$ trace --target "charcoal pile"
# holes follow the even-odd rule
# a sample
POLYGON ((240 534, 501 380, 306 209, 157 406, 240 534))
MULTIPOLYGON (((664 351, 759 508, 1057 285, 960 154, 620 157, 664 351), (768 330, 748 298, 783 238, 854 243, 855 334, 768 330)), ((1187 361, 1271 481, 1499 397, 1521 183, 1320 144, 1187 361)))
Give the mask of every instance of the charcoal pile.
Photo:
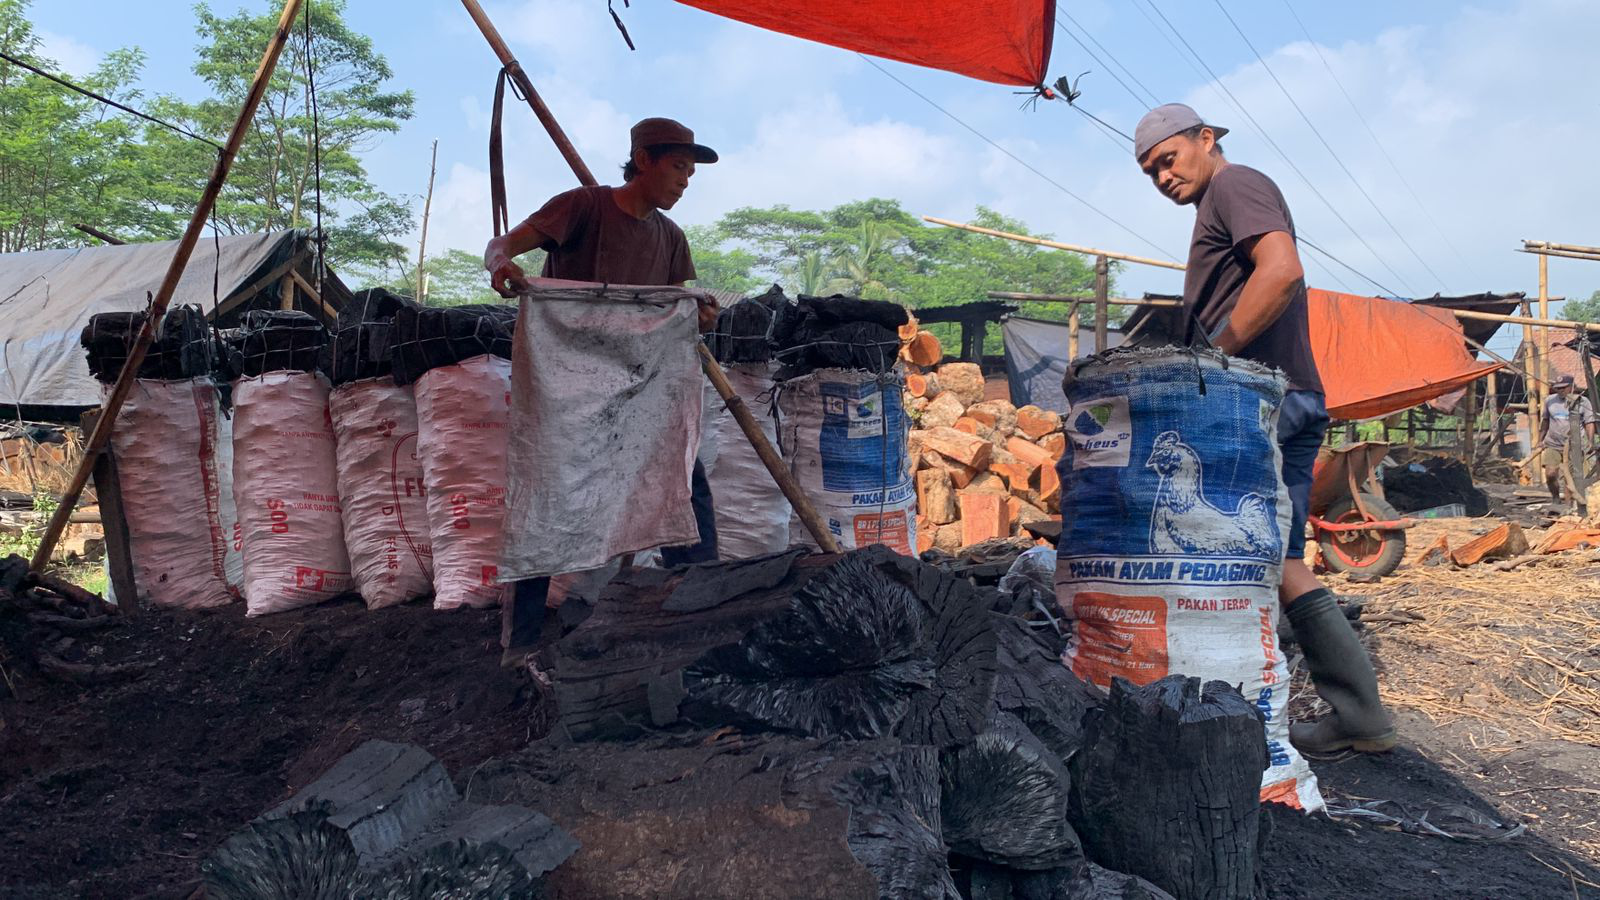
POLYGON ((230 369, 239 376, 252 378, 271 372, 285 371, 300 372, 321 372, 328 334, 319 320, 307 313, 294 310, 250 310, 244 314, 241 325, 230 342, 230 369))
POLYGON ((518 307, 498 304, 471 304, 451 307, 402 306, 396 310, 389 335, 393 375, 399 385, 411 384, 429 370, 459 363, 477 356, 488 355, 511 360, 513 335, 518 307))
MULTIPOLYGON (((169 309, 164 318, 136 376, 143 379, 180 380, 211 375, 217 355, 217 346, 210 326, 199 307, 191 305, 169 309)), ((80 336, 80 344, 85 349, 91 374, 102 383, 110 384, 115 382, 146 319, 144 312, 109 312, 92 315, 80 336)))
MULTIPOLYGON (((875 887, 837 885, 827 896, 1029 898, 1185 897, 1249 897, 1256 870, 1254 847, 1265 742, 1259 714, 1231 687, 1208 685, 1202 701, 1164 681, 1140 689, 1122 683, 1112 704, 1061 664, 1054 630, 994 611, 1006 605, 997 593, 912 558, 874 547, 839 556, 784 554, 679 570, 629 569, 604 588, 587 619, 536 659, 558 712, 553 741, 577 740, 591 764, 621 771, 633 789, 595 780, 571 823, 548 810, 590 847, 587 835, 627 831, 629 852, 578 854, 553 882, 629 884, 628 860, 660 842, 660 852, 683 854, 678 872, 717 872, 732 845, 768 839, 754 818, 783 824, 784 840, 815 847, 843 837, 852 857, 843 871, 826 856, 837 878, 865 870, 875 887), (1196 860, 1140 860, 1116 848, 1121 830, 1141 821, 1153 832, 1203 835, 1230 853, 1196 860), (1189 780, 1148 807, 1129 802, 1119 819, 1088 800, 1145 799, 1156 787, 1135 791, 1140 768, 1126 768, 1116 785, 1102 763, 1137 746, 1146 754, 1170 753, 1159 771, 1189 780), (771 772, 784 790, 777 799, 746 782, 771 772), (728 785, 710 783, 727 754, 739 755, 728 785), (694 830, 692 843, 666 834, 679 827, 694 830)), ((542 808, 563 778, 588 778, 532 751, 500 773, 509 798, 542 808)), ((723 883, 680 880, 613 892, 614 896, 726 896, 723 883)), ((815 896, 815 884, 766 886, 741 896, 815 896)))
POLYGON ((1463 504, 1467 516, 1481 516, 1489 514, 1489 499, 1487 494, 1473 483, 1472 475, 1466 464, 1457 459, 1439 456, 1415 458, 1408 463, 1380 469, 1386 499, 1398 512, 1409 513, 1451 504, 1463 504))
POLYGON ((263 815, 224 843, 202 866, 206 896, 215 900, 257 900, 263 898, 449 898, 476 900, 539 896, 542 878, 576 852, 579 843, 542 814, 521 807, 480 805, 463 799, 441 764, 419 747, 374 740, 362 744, 283 805, 263 815))
POLYGON ((815 297, 802 295, 795 304, 779 303, 772 327, 772 343, 776 349, 775 356, 783 365, 777 376, 777 380, 787 380, 824 368, 847 369, 883 374, 893 369, 898 359, 901 343, 899 329, 910 321, 905 308, 893 302, 867 300, 841 295, 815 297))
POLYGON ((719 363, 726 365, 745 363, 763 363, 771 360, 773 353, 772 341, 775 322, 779 312, 791 305, 780 286, 775 284, 765 293, 752 297, 747 297, 725 307, 719 312, 715 328, 705 336, 707 346, 719 363))
POLYGON ((390 334, 396 314, 402 309, 416 311, 422 308, 412 300, 382 288, 357 291, 341 310, 329 344, 325 367, 334 385, 342 385, 353 381, 386 376, 392 373, 392 363, 390 334))

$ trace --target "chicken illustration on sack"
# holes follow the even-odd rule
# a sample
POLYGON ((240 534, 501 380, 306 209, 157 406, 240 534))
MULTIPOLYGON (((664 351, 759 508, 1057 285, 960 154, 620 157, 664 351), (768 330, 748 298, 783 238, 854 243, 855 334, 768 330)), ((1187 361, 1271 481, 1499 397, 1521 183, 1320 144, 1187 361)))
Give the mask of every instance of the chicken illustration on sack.
POLYGON ((1183 443, 1178 431, 1166 431, 1156 437, 1147 467, 1157 472, 1161 479, 1151 517, 1150 534, 1150 552, 1161 554, 1242 555, 1273 561, 1283 555, 1273 500, 1258 493, 1244 493, 1233 511, 1222 510, 1205 499, 1202 466, 1196 450, 1183 443))

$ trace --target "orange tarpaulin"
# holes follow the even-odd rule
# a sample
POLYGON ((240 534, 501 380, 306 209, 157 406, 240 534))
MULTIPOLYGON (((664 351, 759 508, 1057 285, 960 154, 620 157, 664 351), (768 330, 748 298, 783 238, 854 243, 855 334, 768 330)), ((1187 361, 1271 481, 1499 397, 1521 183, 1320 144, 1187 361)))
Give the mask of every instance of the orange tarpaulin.
POLYGON ((679 0, 687 5, 767 29, 883 58, 949 71, 984 81, 1031 87, 1043 85, 1051 48, 1056 0, 769 0, 679 0))
POLYGON ((1467 352, 1461 327, 1449 310, 1310 288, 1308 292, 1311 345, 1326 392, 1326 402, 1331 418, 1346 420, 1371 419, 1399 411, 1461 388, 1503 366, 1478 362, 1467 352))

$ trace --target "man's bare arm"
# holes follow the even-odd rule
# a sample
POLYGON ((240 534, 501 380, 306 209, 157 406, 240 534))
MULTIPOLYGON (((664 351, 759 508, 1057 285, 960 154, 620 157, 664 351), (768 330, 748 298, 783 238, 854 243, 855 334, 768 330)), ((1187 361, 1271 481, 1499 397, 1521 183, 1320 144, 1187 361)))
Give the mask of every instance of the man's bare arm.
POLYGON ((514 297, 528 289, 526 274, 514 261, 517 256, 543 246, 550 239, 525 220, 505 234, 489 240, 484 253, 484 265, 491 277, 491 286, 504 297, 514 297))
POLYGON ((1304 274, 1293 239, 1287 232, 1274 231, 1250 240, 1243 246, 1254 266, 1254 271, 1244 286, 1227 325, 1215 341, 1218 348, 1229 354, 1235 354, 1248 345, 1278 319, 1287 308, 1296 291, 1303 284, 1304 274))

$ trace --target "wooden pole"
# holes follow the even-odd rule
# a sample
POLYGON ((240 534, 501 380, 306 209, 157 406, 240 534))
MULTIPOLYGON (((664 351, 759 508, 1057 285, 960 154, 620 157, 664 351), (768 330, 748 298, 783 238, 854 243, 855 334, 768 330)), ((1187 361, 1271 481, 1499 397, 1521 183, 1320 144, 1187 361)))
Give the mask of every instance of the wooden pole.
POLYGON ((1592 261, 1600 261, 1600 255, 1590 252, 1579 252, 1551 249, 1524 249, 1520 252, 1543 256, 1552 256, 1592 261))
POLYGON ((1540 241, 1524 240, 1525 249, 1532 251, 1537 250, 1551 250, 1587 254, 1600 256, 1600 247, 1540 241))
POLYGON ((172 259, 117 380, 102 406, 102 413, 86 446, 84 457, 62 496, 31 563, 32 571, 42 573, 92 472, 96 460, 107 446, 117 418, 150 347, 185 268, 225 181, 244 138, 250 129, 255 115, 303 0, 285 0, 283 11, 273 36, 258 66, 243 105, 188 225, 176 248, 172 259))
MULTIPOLYGON (((99 509, 99 519, 104 535, 108 579, 116 599, 115 607, 119 614, 129 617, 135 616, 139 611, 137 588, 132 561, 130 539, 122 499, 119 476, 114 453, 108 448, 96 457, 92 472, 99 509)), ((83 414, 79 423, 85 434, 93 432, 102 410, 92 409, 83 414)))
POLYGON ((1526 315, 1515 316, 1469 310, 1448 310, 1459 319, 1469 319, 1500 322, 1512 324, 1582 330, 1589 332, 1600 332, 1600 323, 1591 323, 1543 317, 1534 317, 1527 312, 1528 306, 1524 300, 1523 307, 1526 315))
POLYGON ((1068 320, 1069 326, 1068 360, 1075 360, 1079 354, 1079 337, 1081 324, 1080 315, 1080 304, 1075 302, 1071 306, 1068 320))
MULTIPOLYGON (((989 299, 1008 300, 1020 302, 1063 303, 1079 304, 1096 302, 1097 298, 1093 295, 1083 296, 1037 294, 997 291, 990 291, 985 293, 989 299)), ((1173 308, 1181 306, 1181 301, 1175 300, 1119 298, 1109 297, 1105 301, 1108 305, 1165 308, 1173 308)))
POLYGON ((703 370, 750 441, 763 463, 818 545, 824 552, 837 553, 840 548, 825 524, 776 451, 766 439, 755 419, 735 390, 706 346, 701 342, 699 348, 703 370))
POLYGON ((416 299, 418 303, 425 302, 426 279, 425 274, 425 252, 429 217, 431 210, 431 199, 434 187, 436 171, 437 151, 437 138, 432 143, 432 155, 430 165, 430 174, 421 228, 417 269, 417 288, 416 299))
POLYGON ((508 75, 526 99, 530 107, 582 184, 586 186, 596 186, 596 180, 557 121, 532 84, 530 79, 512 54, 496 28, 476 0, 462 0, 463 4, 506 70, 508 75))
POLYGON ((1040 246, 1080 253, 1093 256, 1101 256, 1122 261, 1183 271, 1187 267, 1183 264, 1075 245, 971 225, 930 216, 922 216, 923 220, 938 225, 1040 246))
POLYGON ((1540 440, 1541 432, 1542 399, 1545 387, 1544 376, 1533 337, 1531 312, 1528 301, 1524 298, 1520 305, 1524 316, 1522 339, 1529 373, 1533 375, 1532 384, 1525 381, 1525 395, 1529 425, 1529 444, 1533 483, 1538 486, 1543 480, 1540 440))
POLYGON ((292 311, 295 307, 295 287, 293 278, 289 275, 285 275, 279 282, 280 306, 281 311, 292 311))
MULTIPOLYGON (((820 548, 826 552, 839 553, 839 547, 813 506, 740 398, 703 342, 697 342, 703 371, 725 403, 768 471, 820 548)), ((535 89, 476 0, 463 0, 463 4, 528 100, 535 113, 581 183, 593 187, 597 182, 548 109, 539 98, 535 89)))
POLYGON ((1098 354, 1108 349, 1109 277, 1109 261, 1105 254, 1096 255, 1095 266, 1095 350, 1098 354))

